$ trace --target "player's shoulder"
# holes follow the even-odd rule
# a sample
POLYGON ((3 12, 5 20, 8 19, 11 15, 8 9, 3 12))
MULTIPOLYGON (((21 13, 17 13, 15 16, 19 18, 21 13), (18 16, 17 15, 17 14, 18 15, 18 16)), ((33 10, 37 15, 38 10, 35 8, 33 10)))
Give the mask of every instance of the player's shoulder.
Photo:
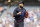
POLYGON ((19 7, 15 8, 15 10, 19 9, 17 8, 19 7))
POLYGON ((26 11, 26 9, 24 8, 22 9, 26 11))
POLYGON ((25 8, 22 9, 27 10, 25 8))
POLYGON ((19 7, 15 8, 18 9, 18 8, 19 7))

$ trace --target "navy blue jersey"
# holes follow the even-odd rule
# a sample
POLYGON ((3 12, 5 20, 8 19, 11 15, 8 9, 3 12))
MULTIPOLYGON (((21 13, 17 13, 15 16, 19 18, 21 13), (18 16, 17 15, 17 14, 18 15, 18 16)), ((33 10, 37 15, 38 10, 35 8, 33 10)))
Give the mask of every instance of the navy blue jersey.
POLYGON ((23 7, 23 9, 16 8, 13 13, 13 14, 15 18, 15 20, 19 21, 23 21, 24 20, 24 16, 26 12, 26 11, 23 7), (17 15, 18 11, 19 13, 21 10, 21 14, 17 15))

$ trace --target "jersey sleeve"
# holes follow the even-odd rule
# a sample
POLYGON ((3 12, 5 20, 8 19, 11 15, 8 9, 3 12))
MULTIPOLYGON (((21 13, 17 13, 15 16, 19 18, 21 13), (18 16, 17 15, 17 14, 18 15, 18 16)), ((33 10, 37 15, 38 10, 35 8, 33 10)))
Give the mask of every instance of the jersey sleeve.
POLYGON ((13 13, 14 18, 17 14, 16 8, 13 13))
POLYGON ((26 12, 26 8, 25 11, 24 16, 26 12))

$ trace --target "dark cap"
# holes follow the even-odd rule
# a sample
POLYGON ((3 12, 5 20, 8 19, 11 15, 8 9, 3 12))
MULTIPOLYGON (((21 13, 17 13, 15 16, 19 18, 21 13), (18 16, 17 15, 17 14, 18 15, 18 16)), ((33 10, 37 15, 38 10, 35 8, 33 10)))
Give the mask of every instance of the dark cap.
POLYGON ((23 3, 24 5, 24 2, 19 2, 19 4, 23 3))

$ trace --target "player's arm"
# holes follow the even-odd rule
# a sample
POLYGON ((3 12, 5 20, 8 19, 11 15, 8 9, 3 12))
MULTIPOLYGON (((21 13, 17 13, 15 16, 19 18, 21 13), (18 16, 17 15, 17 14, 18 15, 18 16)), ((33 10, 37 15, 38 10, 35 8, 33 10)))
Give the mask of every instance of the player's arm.
POLYGON ((20 12, 18 12, 18 14, 16 8, 13 13, 13 17, 18 16, 20 14, 22 13, 20 12))
POLYGON ((17 13, 17 15, 21 14, 21 11, 17 13))
POLYGON ((15 17, 17 14, 16 8, 13 13, 13 17, 15 17))

